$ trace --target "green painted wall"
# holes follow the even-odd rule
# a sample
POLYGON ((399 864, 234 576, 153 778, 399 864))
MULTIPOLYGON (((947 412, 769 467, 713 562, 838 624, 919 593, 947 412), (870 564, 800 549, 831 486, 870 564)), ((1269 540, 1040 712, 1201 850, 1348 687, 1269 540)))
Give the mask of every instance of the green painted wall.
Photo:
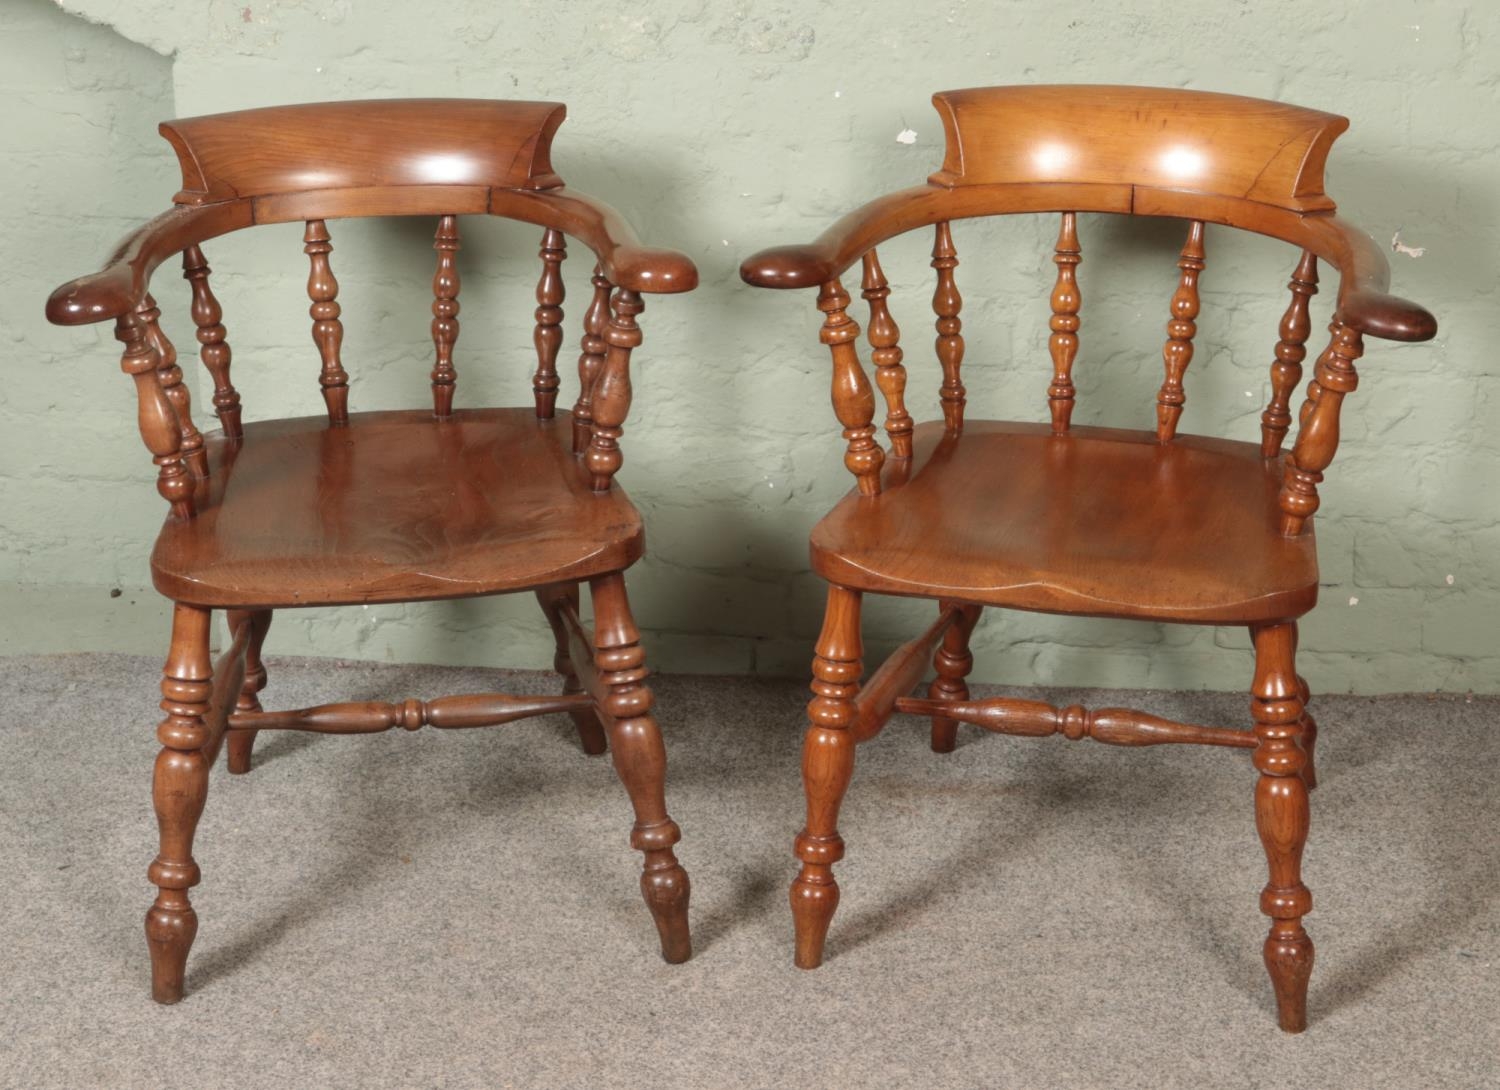
MULTIPOLYGON (((69 16, 37 0, 0 6, 1 141, 7 152, 0 322, 7 359, 0 437, 3 650, 99 647, 156 652, 166 638, 144 565, 159 510, 108 331, 50 329, 39 316, 46 289, 96 265, 129 221, 161 210, 174 187, 169 149, 153 133, 157 118, 285 102, 370 96, 459 95, 563 99, 571 108, 555 157, 569 184, 611 200, 653 241, 689 251, 704 273, 696 295, 649 301, 622 479, 647 516, 652 553, 630 579, 655 664, 667 670, 804 674, 822 602, 803 544, 811 524, 847 485, 811 295, 750 291, 737 281, 737 261, 762 245, 807 239, 858 201, 923 179, 940 157, 941 131, 927 99, 936 88, 1014 82, 1129 82, 1232 91, 1343 112, 1354 121, 1330 163, 1330 186, 1344 212, 1386 245, 1396 233, 1423 256, 1392 253, 1396 289, 1433 307, 1444 327, 1437 342, 1411 347, 1370 346, 1319 519, 1324 604, 1303 627, 1304 668, 1316 690, 1500 690, 1500 373, 1488 348, 1500 340, 1495 254, 1500 253, 1500 9, 1489 5, 1401 0, 1321 6, 1282 0, 1170 6, 1122 0, 1070 6, 1011 3, 712 4, 480 3, 61 0, 69 16)), ((1076 422, 1148 425, 1180 231, 1175 223, 1083 217, 1085 311, 1076 422)), ((976 633, 977 678, 1000 682, 1241 688, 1249 672, 1242 632, 995 614, 976 633)), ((972 414, 1044 418, 1052 221, 958 225, 972 414)), ((426 382, 430 223, 336 223, 335 242, 356 408, 421 404, 426 382)), ((1292 254, 1286 246, 1213 229, 1184 430, 1254 436, 1292 254)), ((209 250, 235 351, 235 375, 251 417, 317 411, 316 356, 308 336, 298 229, 284 225, 219 241, 209 250)), ((549 640, 529 598, 287 614, 272 629, 274 653, 539 666, 550 660, 549 640)), ((497 223, 466 224, 459 400, 525 400, 537 232, 497 223)), ((930 289, 926 234, 883 248, 908 346, 913 409, 935 414, 938 377, 921 333, 930 289)), ((868 608, 870 657, 912 633, 930 606, 877 601, 868 608)), ((159 290, 178 343, 192 342, 170 274, 159 290)), ((575 304, 588 272, 577 253, 567 269, 575 304)))

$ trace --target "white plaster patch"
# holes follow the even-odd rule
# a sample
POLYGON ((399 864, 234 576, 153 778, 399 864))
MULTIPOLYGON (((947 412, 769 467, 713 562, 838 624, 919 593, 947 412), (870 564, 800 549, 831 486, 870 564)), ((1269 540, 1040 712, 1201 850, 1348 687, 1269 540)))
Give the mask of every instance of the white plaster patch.
POLYGON ((910 128, 905 128, 900 131, 896 137, 896 142, 906 145, 914 145, 918 137, 916 131, 910 128))
POLYGON ((1401 240, 1399 228, 1392 237, 1391 248, 1394 252, 1404 254, 1414 258, 1420 258, 1425 255, 1426 247, 1417 247, 1409 246, 1401 240))

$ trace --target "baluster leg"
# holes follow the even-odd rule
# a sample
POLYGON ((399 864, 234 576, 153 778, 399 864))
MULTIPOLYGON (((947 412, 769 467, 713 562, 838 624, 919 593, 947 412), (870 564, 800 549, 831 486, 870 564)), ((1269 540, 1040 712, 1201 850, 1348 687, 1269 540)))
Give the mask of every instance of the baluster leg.
POLYGON ((630 843, 645 856, 641 887, 659 934, 663 959, 670 963, 684 962, 692 955, 688 917, 690 886, 688 876, 675 857, 672 846, 680 840, 680 829, 667 813, 664 794, 666 755, 659 728, 651 712, 654 698, 644 679, 648 676, 638 630, 630 612, 622 573, 617 572, 592 579, 590 585, 595 617, 595 664, 610 695, 605 702, 614 767, 631 800, 636 815, 630 843))
MULTIPOLYGON (((560 608, 564 602, 570 603, 576 613, 579 600, 579 589, 576 583, 537 589, 535 594, 555 637, 554 670, 563 678, 563 694, 575 694, 583 691, 570 655, 567 630, 562 619, 560 608)), ((603 754, 607 748, 605 732, 595 711, 589 708, 570 712, 585 753, 592 756, 603 754)))
MULTIPOLYGON (((229 610, 227 614, 229 629, 234 633, 242 623, 251 625, 246 652, 246 668, 244 680, 234 708, 238 712, 258 712, 263 710, 258 694, 266 687, 268 676, 262 657, 262 648, 272 620, 272 610, 229 610)), ((252 752, 258 731, 235 731, 228 733, 225 744, 227 769, 232 774, 247 774, 252 768, 252 752)))
POLYGON ((795 965, 811 970, 822 963, 826 936, 839 901, 839 889, 831 867, 844 856, 844 843, 837 829, 838 813, 853 772, 855 743, 849 728, 862 668, 862 645, 860 633, 861 593, 831 585, 823 625, 816 648, 811 687, 814 696, 808 707, 809 727, 804 740, 802 767, 806 804, 806 824, 795 840, 795 852, 802 865, 789 893, 795 928, 795 965))
POLYGON ((1251 710, 1259 743, 1252 756, 1260 774, 1255 793, 1256 825, 1268 860, 1269 880, 1260 897, 1260 908, 1273 922, 1264 946, 1264 959, 1275 990, 1280 1028, 1293 1033, 1306 1029, 1306 995, 1314 958, 1314 947, 1301 922, 1312 907, 1312 897, 1301 877, 1301 859, 1309 828, 1308 790, 1303 775, 1307 760, 1300 743, 1304 713, 1301 684, 1295 670, 1296 626, 1292 622, 1251 628, 1257 658, 1251 710))
MULTIPOLYGON (((969 648, 969 641, 981 613, 980 606, 965 606, 959 621, 948 629, 935 655, 934 664, 937 675, 928 688, 928 699, 939 700, 967 701, 970 695, 965 679, 973 667, 973 656, 969 648)), ((952 753, 956 746, 958 721, 940 716, 934 716, 931 721, 931 750, 937 753, 952 753)), ((950 603, 940 603, 940 611, 947 609, 950 603)))
POLYGON ((200 872, 192 854, 193 839, 206 799, 209 763, 204 751, 210 740, 205 720, 211 688, 211 665, 209 655, 209 611, 179 604, 175 607, 172 640, 161 683, 162 709, 167 713, 157 730, 163 748, 156 760, 153 781, 153 801, 160 834, 159 852, 148 869, 148 877, 159 891, 144 921, 152 969, 152 997, 161 1004, 176 1003, 183 995, 186 960, 197 930, 197 918, 187 892, 200 881, 200 872))

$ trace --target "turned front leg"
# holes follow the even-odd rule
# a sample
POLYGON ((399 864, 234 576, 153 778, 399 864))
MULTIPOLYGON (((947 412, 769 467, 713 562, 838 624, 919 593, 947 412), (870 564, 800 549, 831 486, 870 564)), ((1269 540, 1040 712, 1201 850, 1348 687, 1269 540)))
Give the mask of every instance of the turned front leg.
POLYGON ((1300 744, 1304 711, 1301 682, 1295 671, 1296 625, 1288 623, 1251 628, 1257 658, 1252 707, 1258 744, 1252 759, 1260 774, 1255 793, 1256 825, 1268 860, 1269 880, 1260 897, 1260 908, 1273 922, 1262 953, 1276 994, 1280 1027, 1289 1033, 1306 1029, 1306 996, 1315 951, 1301 921, 1312 908, 1312 897, 1301 877, 1301 859, 1309 828, 1308 790, 1303 775, 1307 760, 1300 744))
POLYGON ((187 892, 200 881, 200 872, 192 853, 195 831, 205 803, 210 760, 204 751, 211 741, 205 720, 211 689, 211 665, 209 655, 209 611, 179 604, 175 608, 172 641, 161 684, 162 708, 166 716, 157 729, 162 748, 154 766, 153 803, 159 827, 159 851, 148 869, 148 878, 159 891, 144 920, 152 970, 152 996, 158 1003, 173 1004, 183 997, 186 960, 197 931, 197 918, 187 892))
POLYGON ((608 692, 605 702, 614 767, 632 802, 635 818, 630 844, 645 855, 641 889, 658 931, 663 959, 670 963, 684 962, 692 955, 688 916, 690 889, 688 876, 675 857, 673 847, 680 839, 680 829, 667 813, 664 792, 666 756, 659 728, 651 712, 655 700, 644 679, 648 676, 638 630, 630 612, 622 574, 616 572, 590 581, 595 618, 595 663, 601 684, 608 692))
POLYGON ((844 844, 837 827, 839 809, 852 776, 856 743, 850 729, 862 666, 860 626, 861 593, 832 585, 813 663, 812 699, 808 707, 809 727, 804 740, 802 767, 806 804, 806 824, 795 840, 795 852, 802 865, 789 893, 795 929, 795 965, 809 970, 821 965, 827 933, 841 895, 831 867, 844 856, 844 844))

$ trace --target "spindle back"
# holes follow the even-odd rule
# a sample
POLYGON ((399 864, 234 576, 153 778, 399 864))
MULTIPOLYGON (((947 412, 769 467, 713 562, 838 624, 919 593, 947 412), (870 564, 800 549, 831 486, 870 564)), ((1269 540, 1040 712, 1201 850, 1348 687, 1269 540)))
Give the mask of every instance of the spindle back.
POLYGON ((349 377, 342 360, 343 320, 328 220, 353 217, 430 215, 435 220, 431 382, 435 420, 452 416, 458 372, 454 356, 460 329, 460 215, 498 215, 543 227, 533 338, 537 357, 532 389, 538 418, 552 418, 561 382, 556 366, 563 339, 565 235, 571 235, 594 252, 593 297, 584 317, 579 372, 582 386, 574 412, 574 443, 598 490, 607 489, 622 459, 617 444, 630 399, 628 356, 641 339, 636 321, 643 292, 682 292, 696 286, 697 272, 686 256, 643 246, 608 206, 566 189, 549 161, 552 140, 567 111, 559 103, 428 99, 324 103, 269 108, 164 122, 159 129, 176 151, 183 181, 172 208, 127 238, 100 272, 63 284, 48 301, 48 318, 63 325, 115 319, 126 371, 137 377, 141 432, 160 470, 158 488, 180 518, 194 514, 192 481, 208 473, 201 434, 192 420, 189 394, 148 285, 157 266, 180 252, 203 362, 214 382, 213 405, 228 438, 243 436, 241 399, 230 378, 231 349, 201 243, 234 230, 265 223, 303 221, 311 334, 322 365, 318 379, 331 426, 349 423, 349 377))
POLYGON ((885 454, 873 435, 874 396, 854 345, 859 332, 839 277, 861 261, 876 376, 888 407, 886 427, 895 457, 910 457, 912 419, 905 400, 906 371, 891 294, 876 248, 887 239, 918 229, 933 228, 935 353, 942 372, 939 399, 946 431, 961 432, 966 408, 961 369, 965 351, 953 220, 1020 213, 1060 212, 1048 342, 1053 374, 1045 395, 1054 433, 1068 432, 1076 394, 1071 372, 1080 349, 1082 298, 1077 272, 1082 256, 1078 212, 1174 217, 1188 224, 1166 305, 1162 381, 1156 395, 1155 434, 1161 443, 1174 440, 1186 400, 1184 376, 1192 359, 1200 305, 1199 281, 1206 268, 1205 223, 1225 224, 1290 242, 1299 250, 1271 370, 1271 396, 1262 417, 1261 448, 1266 459, 1277 458, 1291 421, 1290 400, 1301 378, 1310 326, 1308 298, 1317 291, 1319 258, 1340 273, 1328 347, 1308 388, 1296 450, 1289 458, 1282 501, 1286 533, 1298 533, 1316 504, 1316 487, 1337 443, 1339 401, 1353 386, 1364 334, 1414 341, 1433 337, 1436 322, 1423 308, 1385 294, 1389 268, 1373 240, 1340 220, 1322 182, 1329 146, 1349 125, 1343 117, 1285 104, 1197 91, 1104 86, 1035 86, 969 89, 934 95, 947 137, 943 166, 925 184, 884 196, 847 215, 811 244, 765 250, 744 261, 740 274, 750 284, 778 288, 818 286, 823 340, 834 354, 833 403, 848 443, 846 462, 864 495, 879 495, 885 454))

